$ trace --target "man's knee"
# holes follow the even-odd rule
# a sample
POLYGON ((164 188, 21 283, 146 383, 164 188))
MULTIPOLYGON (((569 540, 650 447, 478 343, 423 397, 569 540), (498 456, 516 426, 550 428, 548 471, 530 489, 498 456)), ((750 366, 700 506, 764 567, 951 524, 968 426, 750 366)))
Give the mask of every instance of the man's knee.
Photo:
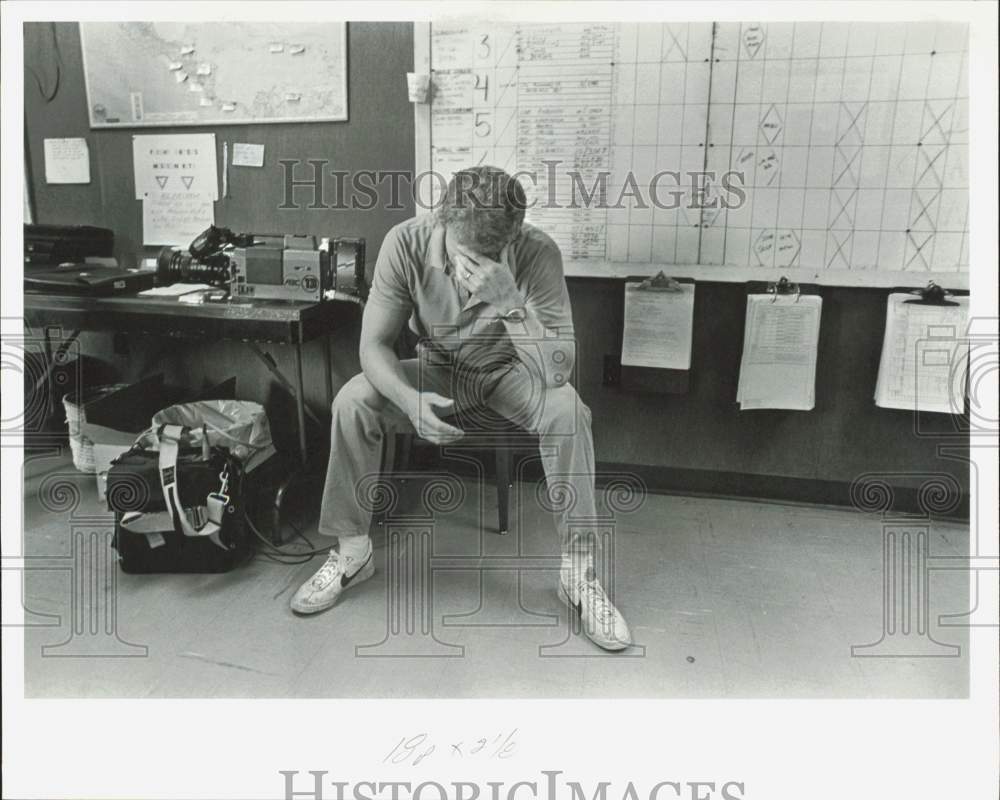
POLYGON ((589 433, 591 424, 591 411, 582 401, 574 388, 568 384, 557 388, 546 390, 540 416, 537 427, 540 434, 551 434, 572 435, 580 433, 589 433))
POLYGON ((341 413, 355 413, 366 410, 379 410, 385 401, 363 373, 359 373, 344 384, 333 401, 332 410, 334 415, 341 413))

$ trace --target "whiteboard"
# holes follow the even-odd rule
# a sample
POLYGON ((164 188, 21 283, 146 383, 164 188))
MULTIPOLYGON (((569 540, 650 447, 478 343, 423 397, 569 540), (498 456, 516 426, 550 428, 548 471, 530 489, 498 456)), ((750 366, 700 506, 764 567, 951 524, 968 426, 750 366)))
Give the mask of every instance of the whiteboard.
MULTIPOLYGON (((756 22, 523 24, 452 22, 417 26, 415 65, 431 73, 433 90, 430 105, 417 106, 417 166, 449 178, 456 168, 489 163, 519 174, 533 205, 527 216, 559 243, 569 275, 641 274, 663 266, 685 265, 683 274, 741 280, 778 275, 829 284, 884 285, 924 283, 929 277, 959 289, 968 284, 968 28, 964 23, 756 22), (743 200, 720 182, 725 173, 742 175, 743 200), (694 184, 690 172, 715 173, 715 180, 694 184)), ((442 181, 429 181, 431 202, 437 199, 442 181)))
POLYGON ((346 23, 157 22, 82 22, 80 27, 89 119, 92 128, 122 128, 156 126, 203 125, 323 121, 347 120, 346 23))

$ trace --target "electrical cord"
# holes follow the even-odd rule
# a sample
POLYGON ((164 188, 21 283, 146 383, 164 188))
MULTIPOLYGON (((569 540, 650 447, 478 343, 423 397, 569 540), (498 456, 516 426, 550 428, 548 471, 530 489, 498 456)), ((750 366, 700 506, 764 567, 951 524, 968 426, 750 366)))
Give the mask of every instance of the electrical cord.
POLYGON ((303 564, 311 560, 314 556, 328 553, 331 548, 314 548, 312 544, 298 528, 292 524, 293 530, 310 545, 310 550, 296 551, 286 550, 270 541, 265 537, 253 523, 248 514, 244 513, 244 520, 255 537, 268 549, 260 552, 262 556, 276 562, 291 565, 303 564), (281 560, 286 557, 291 560, 281 560))
POLYGON ((56 96, 59 90, 61 81, 61 77, 62 60, 56 33, 55 22, 51 22, 50 27, 52 38, 52 51, 55 57, 55 76, 51 90, 47 91, 40 76, 36 70, 30 65, 26 66, 27 71, 31 74, 35 81, 38 90, 45 103, 50 103, 56 96))
POLYGON ((310 549, 316 549, 315 546, 308 537, 306 537, 304 533, 295 523, 290 520, 287 520, 287 524, 292 528, 296 535, 304 540, 310 549))

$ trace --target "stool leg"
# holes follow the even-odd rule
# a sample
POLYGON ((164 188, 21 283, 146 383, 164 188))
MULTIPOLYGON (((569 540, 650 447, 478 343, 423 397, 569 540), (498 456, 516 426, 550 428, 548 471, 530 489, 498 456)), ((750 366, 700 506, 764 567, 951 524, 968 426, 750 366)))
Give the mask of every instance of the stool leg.
POLYGON ((500 535, 507 535, 509 528, 510 463, 510 453, 508 448, 504 446, 495 448, 495 478, 498 502, 498 522, 500 535))
POLYGON ((399 456, 396 464, 394 468, 406 473, 410 468, 410 463, 413 434, 405 433, 397 435, 401 437, 399 456))

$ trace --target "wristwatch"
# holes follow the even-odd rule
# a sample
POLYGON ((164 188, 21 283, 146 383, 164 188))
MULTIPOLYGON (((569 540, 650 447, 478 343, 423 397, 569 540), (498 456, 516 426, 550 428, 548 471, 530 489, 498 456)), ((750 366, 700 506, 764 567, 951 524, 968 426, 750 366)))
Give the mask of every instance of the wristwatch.
POLYGON ((525 307, 521 306, 519 307, 515 307, 504 313, 500 314, 501 319, 507 322, 524 322, 527 316, 527 313, 525 307))

